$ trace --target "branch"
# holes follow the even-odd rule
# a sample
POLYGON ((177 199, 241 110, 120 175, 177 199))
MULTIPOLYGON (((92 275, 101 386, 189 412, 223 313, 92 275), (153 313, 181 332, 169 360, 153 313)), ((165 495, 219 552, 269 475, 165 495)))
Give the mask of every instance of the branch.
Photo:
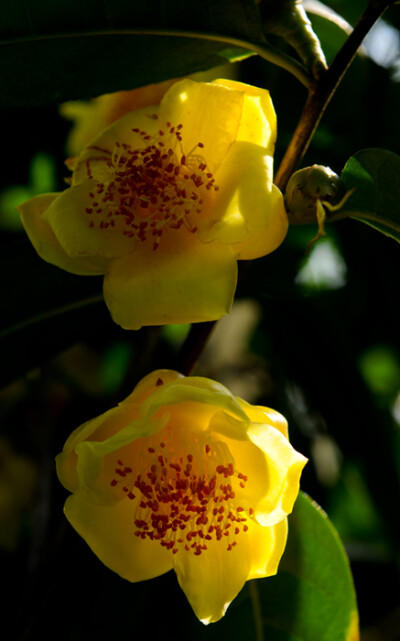
POLYGON ((355 56, 363 40, 374 24, 391 4, 393 4, 393 0, 371 0, 348 39, 338 53, 328 69, 310 88, 307 100, 299 121, 298 125, 275 177, 275 184, 284 192, 290 176, 294 172, 307 150, 314 133, 328 105, 344 75, 355 56))
POLYGON ((192 324, 190 331, 176 357, 173 369, 187 376, 191 374, 196 366, 211 333, 215 326, 217 321, 210 321, 206 322, 192 324))

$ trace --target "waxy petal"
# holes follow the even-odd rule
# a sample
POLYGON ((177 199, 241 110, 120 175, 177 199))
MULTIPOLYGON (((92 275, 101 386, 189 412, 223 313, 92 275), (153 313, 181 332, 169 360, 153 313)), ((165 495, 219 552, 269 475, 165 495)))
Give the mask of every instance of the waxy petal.
POLYGON ((205 624, 215 622, 223 617, 229 605, 242 588, 248 577, 252 563, 250 543, 247 537, 242 537, 239 544, 228 552, 226 548, 226 542, 214 541, 207 542, 207 553, 197 556, 193 554, 177 554, 174 558, 174 567, 179 583, 190 603, 197 617, 205 624))
POLYGON ((186 415, 186 407, 189 402, 192 409, 194 403, 199 406, 196 410, 196 420, 198 417, 197 412, 201 412, 201 420, 204 430, 208 424, 209 430, 213 430, 212 423, 209 425, 210 420, 217 412, 221 412, 221 408, 241 419, 246 419, 246 415, 237 399, 232 395, 226 387, 215 381, 202 377, 183 377, 178 380, 172 380, 170 386, 162 374, 163 370, 158 370, 159 374, 158 380, 162 380, 163 384, 159 384, 152 394, 141 406, 141 417, 150 418, 161 408, 175 405, 175 412, 181 415, 186 415))
POLYGON ((107 162, 116 154, 122 152, 122 147, 116 147, 123 144, 129 145, 134 149, 144 148, 145 142, 138 132, 133 129, 145 132, 150 137, 156 136, 160 126, 156 117, 159 111, 159 106, 152 106, 130 112, 111 124, 100 133, 81 153, 75 160, 72 185, 76 185, 87 181, 89 173, 93 175, 93 179, 103 181, 110 177, 110 173, 107 167, 107 162))
POLYGON ((92 204, 93 200, 90 196, 91 184, 87 182, 70 188, 61 193, 50 205, 43 215, 43 219, 52 229, 58 241, 68 256, 82 258, 99 257, 106 259, 118 257, 125 254, 133 249, 131 240, 122 234, 121 230, 112 228, 102 229, 95 227, 90 227, 94 213, 88 214, 86 210, 93 209, 92 204))
POLYGON ((288 230, 288 223, 281 192, 271 183, 272 169, 272 157, 267 154, 263 148, 250 143, 238 142, 233 145, 215 177, 219 190, 210 218, 199 229, 199 236, 203 242, 222 242, 231 243, 238 256, 243 259, 249 259, 272 252, 283 240, 288 230))
POLYGON ((277 429, 288 439, 288 423, 284 416, 275 410, 266 407, 253 405, 237 397, 237 402, 244 411, 249 420, 254 423, 266 423, 271 425, 277 429))
POLYGON ((58 240, 51 226, 45 219, 44 215, 60 194, 56 193, 52 194, 39 195, 24 203, 17 208, 26 231, 31 242, 38 254, 46 261, 71 273, 79 275, 89 275, 104 274, 108 262, 103 259, 94 256, 76 257, 72 257, 67 254, 58 240))
POLYGON ((278 567, 286 545, 288 530, 288 520, 285 518, 271 527, 264 527, 253 521, 248 522, 249 529, 248 532, 249 542, 252 554, 251 561, 251 568, 249 572, 248 580, 276 575, 278 567))
POLYGON ((66 118, 74 121, 74 125, 69 133, 67 143, 67 152, 72 155, 79 153, 86 145, 90 145, 93 140, 98 136, 98 132, 130 112, 144 108, 149 110, 150 106, 159 104, 164 94, 176 80, 170 79, 165 81, 126 91, 121 91, 103 95, 88 101, 71 101, 64 103, 60 106, 60 113, 66 118))
POLYGON ((262 424, 253 424, 248 431, 251 441, 264 452, 268 476, 268 482, 267 491, 262 499, 258 504, 256 510, 256 518, 262 526, 270 526, 279 522, 291 512, 298 493, 301 473, 307 461, 305 457, 292 448, 289 442, 278 430, 262 424))
POLYGON ((135 526, 131 506, 128 500, 119 502, 111 506, 96 505, 86 499, 82 492, 78 492, 67 499, 64 510, 66 517, 74 528, 85 540, 93 551, 104 564, 122 577, 132 582, 150 579, 160 575, 172 569, 172 560, 171 553, 161 546, 135 536, 135 526))
POLYGON ((260 88, 232 80, 224 79, 220 79, 213 81, 217 84, 243 94, 243 104, 239 128, 236 137, 236 141, 250 142, 265 148, 266 152, 272 156, 273 155, 277 132, 276 123, 276 116, 272 101, 268 91, 260 88))
POLYGON ((115 322, 127 329, 137 329, 144 325, 158 325, 172 323, 200 322, 219 318, 228 313, 231 307, 237 280, 237 266, 233 251, 229 246, 213 244, 207 245, 191 242, 184 246, 177 246, 173 252, 161 244, 155 252, 142 251, 125 256, 114 262, 104 280, 104 298, 115 322))
POLYGON ((184 154, 188 155, 193 148, 202 143, 205 147, 197 152, 206 158, 208 169, 214 173, 220 165, 229 149, 235 140, 240 123, 244 96, 243 92, 231 90, 224 86, 212 83, 200 83, 187 79, 174 84, 164 97, 160 105, 159 117, 160 123, 169 122, 175 126, 182 124, 182 146, 184 154))

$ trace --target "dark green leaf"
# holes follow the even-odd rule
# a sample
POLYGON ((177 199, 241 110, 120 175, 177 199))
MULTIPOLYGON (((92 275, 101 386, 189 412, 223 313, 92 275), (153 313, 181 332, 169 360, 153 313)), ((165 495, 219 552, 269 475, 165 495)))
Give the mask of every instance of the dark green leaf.
POLYGON ((346 164, 341 175, 347 190, 355 188, 354 194, 349 198, 340 214, 348 215, 370 225, 376 229, 400 242, 400 156, 390 151, 382 149, 365 149, 352 156, 346 164))
POLYGON ((33 106, 79 98, 87 98, 107 92, 132 88, 207 69, 250 54, 248 48, 237 46, 237 41, 265 43, 257 8, 253 0, 204 0, 195 4, 184 0, 134 0, 103 0, 72 0, 57 2, 53 0, 4 0, 2 4, 2 17, 0 25, 0 71, 2 80, 0 94, 0 107, 33 106))
POLYGON ((357 639, 357 610, 354 590, 348 563, 339 537, 323 511, 305 495, 300 495, 297 501, 292 515, 289 520, 289 540, 277 576, 260 584, 259 593, 263 620, 269 641, 303 640, 316 639, 320 641, 348 641, 357 639))

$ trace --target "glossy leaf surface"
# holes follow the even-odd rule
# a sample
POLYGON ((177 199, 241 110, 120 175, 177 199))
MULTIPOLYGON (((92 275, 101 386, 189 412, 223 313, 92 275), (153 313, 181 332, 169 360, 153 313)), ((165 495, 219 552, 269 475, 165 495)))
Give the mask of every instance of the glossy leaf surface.
POLYGON ((74 99, 83 99, 106 93, 145 85, 211 68, 251 54, 246 46, 235 46, 235 41, 264 42, 258 11, 253 0, 223 0, 216 3, 211 0, 193 4, 182 0, 146 2, 146 0, 106 0, 100 3, 93 0, 73 0, 55 3, 51 0, 6 0, 2 4, 2 17, 0 25, 0 71, 2 79, 0 94, 0 107, 34 106, 74 99))

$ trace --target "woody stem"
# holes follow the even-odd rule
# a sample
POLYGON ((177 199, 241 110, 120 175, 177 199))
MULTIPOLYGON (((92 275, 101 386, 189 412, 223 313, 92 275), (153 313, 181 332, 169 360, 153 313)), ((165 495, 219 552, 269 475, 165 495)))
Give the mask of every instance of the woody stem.
POLYGON ((328 105, 343 77, 355 56, 362 42, 374 24, 390 5, 393 4, 393 0, 371 0, 352 32, 326 71, 321 75, 320 79, 315 81, 309 90, 306 102, 298 124, 275 177, 275 183, 283 193, 291 175, 295 170, 306 152, 317 127, 328 105))

